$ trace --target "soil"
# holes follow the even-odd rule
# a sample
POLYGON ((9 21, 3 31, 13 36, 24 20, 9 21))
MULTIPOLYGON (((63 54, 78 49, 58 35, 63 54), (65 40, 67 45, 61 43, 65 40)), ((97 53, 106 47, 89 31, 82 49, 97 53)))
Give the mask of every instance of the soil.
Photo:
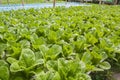
POLYGON ((120 80, 120 73, 114 73, 113 76, 114 80, 120 80))

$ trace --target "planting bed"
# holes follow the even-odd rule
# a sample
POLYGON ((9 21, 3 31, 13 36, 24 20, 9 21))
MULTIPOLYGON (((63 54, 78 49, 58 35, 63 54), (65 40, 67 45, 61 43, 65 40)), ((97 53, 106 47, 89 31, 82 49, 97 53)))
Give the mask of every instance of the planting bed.
POLYGON ((97 78, 92 75, 97 76, 94 73, 101 71, 102 72, 107 71, 114 68, 114 66, 119 66, 120 62, 120 10, 120 6, 110 6, 94 5, 85 7, 81 6, 73 7, 65 8, 67 7, 46 8, 42 9, 34 9, 11 11, 4 12, 0 12, 0 80, 104 80, 108 78, 106 76, 97 78))

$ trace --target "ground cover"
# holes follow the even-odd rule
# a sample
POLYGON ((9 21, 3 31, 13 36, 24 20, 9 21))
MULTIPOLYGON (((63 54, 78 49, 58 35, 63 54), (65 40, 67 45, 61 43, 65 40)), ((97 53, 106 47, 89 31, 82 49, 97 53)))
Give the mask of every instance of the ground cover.
POLYGON ((37 9, 21 10, 4 12, 0 12, 0 73, 0 80, 106 80, 102 78, 104 77, 94 78, 93 79, 92 74, 93 74, 100 71, 103 72, 113 68, 115 66, 120 66, 120 10, 120 6, 92 5, 94 6, 89 6, 83 7, 85 6, 72 7, 68 8, 62 7, 51 8, 37 9))

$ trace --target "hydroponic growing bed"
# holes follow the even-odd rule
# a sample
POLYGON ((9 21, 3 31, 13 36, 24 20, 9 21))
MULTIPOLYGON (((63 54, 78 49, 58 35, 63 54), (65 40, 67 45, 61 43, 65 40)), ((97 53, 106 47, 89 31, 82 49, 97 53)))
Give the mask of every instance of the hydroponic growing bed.
POLYGON ((20 10, 0 12, 0 80, 105 80, 109 78, 108 74, 102 75, 102 78, 99 73, 98 76, 94 78, 92 74, 96 75, 95 72, 103 72, 115 67, 116 66, 119 68, 120 64, 120 6, 93 5, 87 7, 79 6, 66 8, 66 7, 47 8, 41 9, 34 9, 20 10))

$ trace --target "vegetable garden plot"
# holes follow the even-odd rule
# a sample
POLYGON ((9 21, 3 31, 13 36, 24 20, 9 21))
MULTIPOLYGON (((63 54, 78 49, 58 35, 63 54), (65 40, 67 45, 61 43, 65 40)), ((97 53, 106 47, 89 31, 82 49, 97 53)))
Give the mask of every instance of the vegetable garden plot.
POLYGON ((118 61, 115 63, 119 63, 120 43, 120 10, 119 6, 98 6, 94 6, 84 7, 73 7, 67 8, 63 7, 51 8, 38 9, 20 10, 8 12, 1 12, 0 15, 0 73, 0 79, 3 80, 91 80, 90 73, 96 71, 102 71, 110 69, 111 67, 109 59, 112 61, 118 61))

